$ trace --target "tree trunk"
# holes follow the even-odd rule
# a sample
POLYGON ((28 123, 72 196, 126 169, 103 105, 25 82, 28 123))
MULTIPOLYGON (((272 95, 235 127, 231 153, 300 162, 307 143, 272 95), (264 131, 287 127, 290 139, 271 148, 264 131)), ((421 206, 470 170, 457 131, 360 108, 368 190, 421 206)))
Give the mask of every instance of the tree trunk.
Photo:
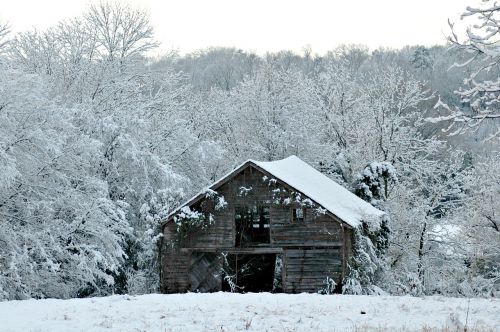
POLYGON ((424 222, 424 225, 420 235, 419 243, 418 258, 418 264, 417 266, 419 278, 422 284, 423 287, 424 285, 424 276, 423 259, 424 251, 423 253, 424 243, 424 239, 426 231, 427 226, 427 222, 424 222))

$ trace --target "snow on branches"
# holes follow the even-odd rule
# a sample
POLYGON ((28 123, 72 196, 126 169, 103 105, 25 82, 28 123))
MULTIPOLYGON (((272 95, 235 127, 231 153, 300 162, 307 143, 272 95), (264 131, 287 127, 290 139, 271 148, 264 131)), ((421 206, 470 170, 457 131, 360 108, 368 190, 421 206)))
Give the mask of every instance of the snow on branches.
POLYGON ((500 81, 497 68, 500 60, 500 7, 496 1, 486 0, 476 7, 468 7, 461 17, 462 21, 467 22, 461 31, 457 31, 456 23, 449 22, 451 33, 448 39, 453 48, 463 50, 469 54, 469 58, 460 63, 456 62, 450 68, 470 67, 473 63, 474 67, 468 78, 464 79, 462 87, 456 92, 462 100, 463 107, 449 107, 439 102, 436 107, 448 113, 431 121, 453 120, 447 130, 452 134, 462 133, 468 130, 478 130, 478 127, 486 121, 495 123, 496 130, 490 130, 485 138, 487 140, 500 138, 500 81))
MULTIPOLYGON (((180 209, 180 211, 174 215, 173 220, 176 224, 176 228, 179 239, 185 238, 192 232, 199 230, 205 230, 211 225, 213 225, 215 221, 213 213, 200 211, 195 208, 190 208, 189 206, 185 206, 180 209)), ((206 188, 201 194, 204 195, 205 199, 200 205, 205 206, 208 204, 213 204, 215 211, 221 210, 227 208, 227 203, 223 196, 210 188, 206 188)))

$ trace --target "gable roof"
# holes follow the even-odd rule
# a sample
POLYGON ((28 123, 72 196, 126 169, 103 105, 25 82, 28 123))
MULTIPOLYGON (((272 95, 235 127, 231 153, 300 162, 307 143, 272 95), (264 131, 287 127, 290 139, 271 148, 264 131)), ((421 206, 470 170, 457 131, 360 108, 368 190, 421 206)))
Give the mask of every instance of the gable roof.
MULTIPOLYGON (((221 186, 229 178, 249 165, 255 166, 303 194, 352 227, 359 227, 363 221, 378 225, 385 214, 340 185, 294 155, 284 159, 275 161, 265 162, 249 160, 242 164, 207 188, 214 190, 221 186)), ((167 217, 167 221, 183 207, 194 203, 203 197, 207 189, 204 189, 181 206, 170 213, 167 217)))

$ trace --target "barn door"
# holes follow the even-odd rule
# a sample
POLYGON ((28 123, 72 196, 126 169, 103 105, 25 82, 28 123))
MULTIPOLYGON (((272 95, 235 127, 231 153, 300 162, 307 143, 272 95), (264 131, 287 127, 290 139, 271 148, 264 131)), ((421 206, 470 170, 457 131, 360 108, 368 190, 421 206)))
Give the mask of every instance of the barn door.
POLYGON ((215 253, 199 252, 194 251, 191 256, 190 275, 191 291, 206 292, 215 292, 221 290, 222 282, 221 269, 222 271, 222 257, 218 254, 215 253))

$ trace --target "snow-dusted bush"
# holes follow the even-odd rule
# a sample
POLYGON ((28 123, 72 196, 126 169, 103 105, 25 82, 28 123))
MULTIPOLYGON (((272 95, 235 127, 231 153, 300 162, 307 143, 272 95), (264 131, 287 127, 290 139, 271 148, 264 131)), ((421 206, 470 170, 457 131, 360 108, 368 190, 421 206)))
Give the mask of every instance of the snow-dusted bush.
POLYGON ((388 267, 385 261, 385 256, 388 244, 389 234, 388 219, 384 218, 378 227, 370 227, 365 223, 364 225, 354 229, 353 248, 353 253, 348 262, 348 275, 344 278, 342 292, 345 294, 357 294, 372 295, 385 293, 381 287, 385 287, 384 283, 387 277, 388 267))

